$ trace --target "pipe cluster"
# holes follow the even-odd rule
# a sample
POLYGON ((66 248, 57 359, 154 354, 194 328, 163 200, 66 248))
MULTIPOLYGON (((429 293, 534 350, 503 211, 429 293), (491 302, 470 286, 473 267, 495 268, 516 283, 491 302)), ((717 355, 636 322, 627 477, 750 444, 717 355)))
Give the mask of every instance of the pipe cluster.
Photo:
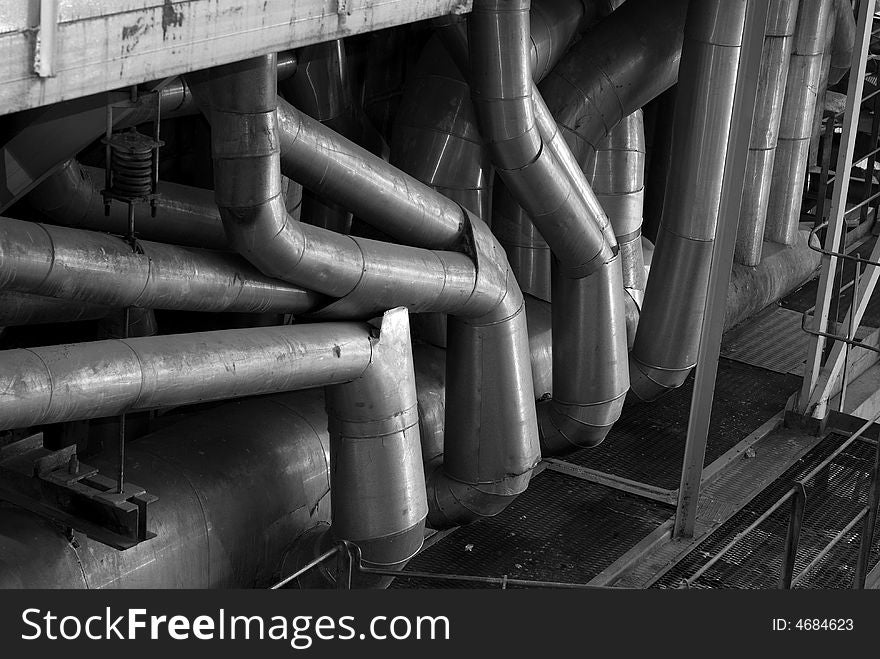
MULTIPOLYGON (((34 218, 0 218, 0 326, 112 317, 124 308, 273 315, 268 326, 134 337, 91 342, 0 350, 0 429, 15 430, 241 398, 132 442, 128 474, 161 498, 155 512, 158 537, 121 554, 84 538, 78 547, 37 517, 0 506, 0 584, 11 586, 265 586, 342 540, 357 543, 367 564, 401 569, 422 546, 426 527, 446 528, 498 514, 526 489, 540 458, 602 443, 621 414, 628 391, 649 401, 682 384, 695 363, 713 250, 748 0, 474 0, 471 13, 434 21, 401 91, 390 136, 374 128, 365 109, 371 59, 351 55, 344 40, 309 46, 292 57, 267 54, 188 75, 166 87, 160 103, 176 117, 200 111, 208 121, 214 191, 162 182, 156 217, 135 206, 136 241, 119 238, 130 221, 122 204, 105 213, 100 187, 105 173, 77 155, 72 138, 28 161, 34 218), (662 212, 652 255, 641 233, 648 157, 666 185, 651 192, 662 212), (672 126, 648 127, 643 108, 678 81, 672 126), (410 313, 415 327, 433 326, 429 341, 446 349, 410 341, 410 313), (15 538, 38 538, 39 554, 23 556, 15 538), (667 131, 668 159, 655 148, 667 131)), ((832 85, 846 68, 854 34, 851 7, 845 0, 773 0, 766 33, 740 225, 730 317, 806 277, 804 249, 772 246, 797 244, 799 203, 823 68, 832 85)), ((78 125, 101 129, 96 108, 86 108, 78 125)), ((98 465, 113 472, 113 458, 102 454, 98 465)), ((18 137, 41 133, 38 124, 24 127, 18 137)), ((389 580, 364 580, 358 586, 385 586, 389 580)), ((310 586, 333 580, 325 569, 310 586)))

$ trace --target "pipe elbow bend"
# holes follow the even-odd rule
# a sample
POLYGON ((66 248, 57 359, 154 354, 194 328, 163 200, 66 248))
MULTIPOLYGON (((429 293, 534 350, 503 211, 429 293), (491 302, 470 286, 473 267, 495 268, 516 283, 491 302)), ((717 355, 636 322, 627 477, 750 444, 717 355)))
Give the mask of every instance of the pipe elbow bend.
POLYGON ((506 474, 498 481, 486 483, 468 483, 456 480, 448 476, 444 470, 441 460, 436 460, 428 466, 429 473, 426 479, 426 485, 428 496, 428 508, 427 525, 434 529, 443 529, 470 523, 479 519, 494 516, 503 511, 516 497, 527 489, 532 473, 540 458, 519 474, 506 474))
POLYGON ((657 399, 671 390, 683 385, 694 365, 679 369, 666 369, 643 364, 630 353, 629 365, 631 389, 641 401, 649 402, 657 399))
POLYGON ((589 405, 576 405, 547 399, 539 403, 537 411, 542 455, 546 457, 568 453, 584 448, 594 448, 604 441, 615 422, 619 419, 626 396, 626 391, 611 400, 589 405))

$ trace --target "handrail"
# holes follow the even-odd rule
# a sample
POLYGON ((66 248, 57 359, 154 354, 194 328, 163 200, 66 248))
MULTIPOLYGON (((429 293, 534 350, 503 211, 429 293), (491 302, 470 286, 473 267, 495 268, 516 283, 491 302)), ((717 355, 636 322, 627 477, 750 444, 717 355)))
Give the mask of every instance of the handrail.
POLYGON ((806 507, 806 485, 819 473, 830 465, 834 459, 861 437, 863 433, 880 419, 879 414, 858 428, 836 449, 820 463, 793 484, 791 488, 760 516, 747 527, 734 536, 721 550, 688 578, 681 582, 680 588, 689 588, 725 555, 788 501, 792 502, 779 583, 780 588, 787 589, 795 585, 829 553, 859 522, 863 521, 862 535, 853 588, 863 588, 873 537, 873 528, 876 521, 877 509, 880 504, 880 441, 877 445, 874 463, 870 478, 871 485, 867 504, 810 562, 805 569, 794 575, 794 568, 806 507))

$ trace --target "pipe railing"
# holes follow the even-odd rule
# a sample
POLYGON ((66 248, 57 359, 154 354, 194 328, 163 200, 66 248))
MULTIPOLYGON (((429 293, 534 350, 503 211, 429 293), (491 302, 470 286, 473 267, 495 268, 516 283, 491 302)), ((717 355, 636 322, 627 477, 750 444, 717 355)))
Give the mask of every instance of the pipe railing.
POLYGON ((419 579, 431 581, 447 581, 464 583, 494 585, 504 590, 509 587, 587 590, 608 590, 612 587, 577 583, 514 578, 503 575, 499 577, 482 575, 468 575, 407 570, 399 571, 370 566, 364 562, 360 546, 356 543, 349 541, 340 541, 292 573, 271 586, 272 590, 281 589, 303 576, 329 562, 331 558, 336 558, 336 565, 332 579, 338 589, 350 589, 357 575, 384 577, 393 577, 397 579, 419 579))

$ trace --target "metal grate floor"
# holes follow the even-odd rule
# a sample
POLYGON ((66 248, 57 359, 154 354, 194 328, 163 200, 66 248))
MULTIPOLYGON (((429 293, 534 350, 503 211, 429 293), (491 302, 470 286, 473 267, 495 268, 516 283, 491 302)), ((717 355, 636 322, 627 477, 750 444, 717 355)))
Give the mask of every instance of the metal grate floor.
MULTIPOLYGON (((693 384, 693 374, 682 387, 651 403, 642 402, 632 396, 628 398, 621 418, 603 443, 595 448, 582 450, 564 457, 564 461, 666 489, 676 489, 679 485, 693 384)), ((775 372, 727 359, 720 359, 705 462, 707 466, 782 409, 790 395, 800 386, 800 377, 775 372)))
POLYGON ((781 373, 801 374, 808 350, 809 336, 801 327, 802 314, 794 310, 778 307, 774 307, 745 325, 741 330, 732 332, 732 336, 726 337, 721 352, 721 356, 746 364, 781 373))
MULTIPOLYGON (((458 529, 411 560, 406 569, 417 571, 440 572, 471 575, 507 576, 513 578, 586 583, 669 517, 673 511, 672 507, 558 473, 545 470, 534 478, 527 491, 521 495, 501 514, 458 529)), ((397 578, 393 584, 394 588, 453 588, 478 587, 478 584, 397 578)))
MULTIPOLYGON (((867 477, 873 461, 874 446, 866 442, 856 442, 840 455, 810 483, 807 489, 807 506, 794 573, 799 574, 865 505, 867 496, 867 477)), ((747 536, 693 584, 693 588, 776 588, 781 571, 781 561, 791 508, 785 504, 747 536)), ((654 587, 673 588, 694 573, 789 490, 794 482, 824 460, 845 438, 833 433, 791 468, 660 579, 654 587)), ((798 588, 851 588, 861 526, 857 525, 845 538, 800 581, 798 588)), ((876 534, 871 563, 875 563, 880 553, 880 539, 876 534)))

